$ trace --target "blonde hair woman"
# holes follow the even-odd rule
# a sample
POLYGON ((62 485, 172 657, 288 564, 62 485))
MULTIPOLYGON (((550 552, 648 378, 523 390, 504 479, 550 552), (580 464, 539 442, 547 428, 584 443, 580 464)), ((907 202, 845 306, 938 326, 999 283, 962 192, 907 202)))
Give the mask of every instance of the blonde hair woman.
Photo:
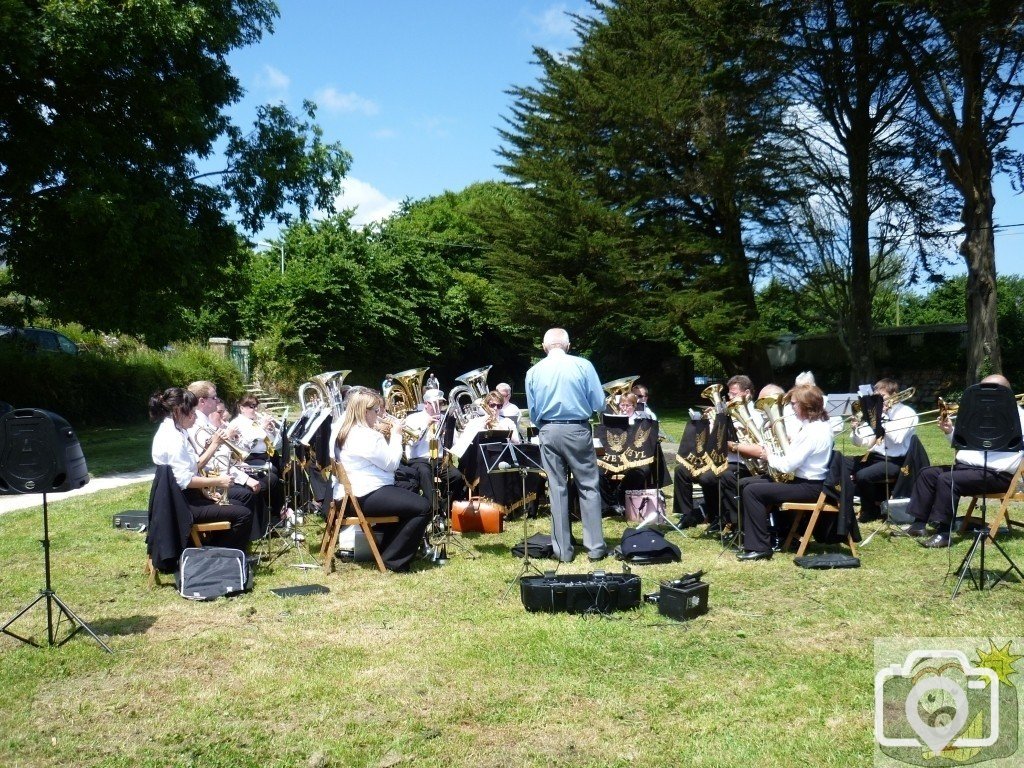
POLYGON ((395 474, 403 455, 401 424, 394 424, 387 439, 381 431, 384 401, 376 391, 363 387, 350 390, 336 441, 335 456, 347 473, 353 493, 367 516, 397 515, 399 523, 375 526, 384 534, 381 555, 386 567, 393 571, 407 571, 418 550, 429 521, 431 502, 424 497, 395 485, 395 474))

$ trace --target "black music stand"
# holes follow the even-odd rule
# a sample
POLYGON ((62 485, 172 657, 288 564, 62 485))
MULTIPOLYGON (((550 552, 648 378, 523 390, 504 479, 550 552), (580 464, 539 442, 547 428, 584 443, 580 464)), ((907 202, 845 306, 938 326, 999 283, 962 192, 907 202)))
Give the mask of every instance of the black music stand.
POLYGON ((481 444, 481 453, 484 459, 486 474, 516 474, 520 477, 521 488, 522 515, 524 528, 523 547, 523 563, 517 575, 510 584, 503 597, 507 596, 517 582, 532 571, 543 577, 544 573, 532 563, 529 551, 529 517, 526 513, 526 477, 531 474, 546 478, 546 472, 536 461, 517 445, 509 440, 502 444, 481 444), (485 446, 500 446, 490 461, 484 454, 485 446))
MULTIPOLYGON (((969 387, 963 392, 951 442, 955 449, 983 451, 983 473, 987 473, 988 452, 1010 452, 1021 451, 1024 445, 1017 403, 1011 390, 1000 385, 983 383, 969 387)), ((974 541, 958 567, 959 577, 950 599, 955 599, 968 573, 977 589, 984 590, 986 581, 985 549, 989 539, 1009 564, 1008 568, 994 579, 990 585, 992 589, 1012 571, 1024 582, 1024 574, 996 539, 990 535, 986 520, 986 495, 982 494, 982 525, 975 533, 974 541), (980 550, 980 566, 976 577, 971 567, 974 554, 980 550)))

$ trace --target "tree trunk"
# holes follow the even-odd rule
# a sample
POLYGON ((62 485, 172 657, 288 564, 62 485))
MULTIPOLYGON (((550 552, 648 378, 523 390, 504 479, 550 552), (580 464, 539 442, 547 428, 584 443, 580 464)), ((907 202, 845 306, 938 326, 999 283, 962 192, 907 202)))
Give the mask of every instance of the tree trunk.
POLYGON ((850 296, 850 315, 847 319, 846 334, 849 354, 851 391, 855 391, 857 385, 874 381, 874 363, 872 349, 872 310, 871 277, 869 178, 870 159, 869 152, 870 129, 868 123, 871 119, 866 103, 854 113, 847 144, 847 155, 850 186, 850 204, 849 217, 851 273, 850 296))

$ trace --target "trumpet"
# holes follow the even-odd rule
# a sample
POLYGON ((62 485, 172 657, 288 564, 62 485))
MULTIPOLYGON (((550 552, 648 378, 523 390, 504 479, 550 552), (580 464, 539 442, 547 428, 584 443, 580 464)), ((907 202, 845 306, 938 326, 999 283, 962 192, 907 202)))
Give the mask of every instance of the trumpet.
POLYGON ((374 426, 386 439, 390 440, 392 431, 397 425, 401 425, 402 442, 403 446, 414 444, 420 440, 425 431, 419 431, 408 425, 385 411, 380 414, 374 426))
MULTIPOLYGON (((228 439, 224 433, 220 433, 220 437, 221 443, 229 449, 232 454, 233 458, 240 462, 244 462, 251 452, 238 444, 228 439)), ((203 451, 207 448, 214 435, 220 431, 210 426, 197 427, 197 434, 202 433, 208 435, 203 445, 203 451)))

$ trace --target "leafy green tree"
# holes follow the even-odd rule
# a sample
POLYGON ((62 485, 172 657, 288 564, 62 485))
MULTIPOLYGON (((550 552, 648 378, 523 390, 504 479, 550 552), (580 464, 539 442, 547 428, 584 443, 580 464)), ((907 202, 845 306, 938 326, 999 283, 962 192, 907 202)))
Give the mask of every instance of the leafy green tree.
POLYGON ((585 351, 620 346, 632 339, 670 339, 677 326, 692 343, 711 352, 730 370, 744 370, 762 381, 771 378, 751 277, 755 260, 746 245, 753 226, 767 219, 787 193, 786 178, 771 140, 782 110, 776 5, 736 1, 692 2, 623 0, 594 4, 596 18, 576 18, 579 45, 563 57, 536 49, 542 74, 537 86, 515 88, 510 128, 502 133, 504 168, 529 195, 522 219, 509 221, 496 249, 496 268, 506 281, 517 280, 508 308, 514 320, 526 324, 567 326, 585 351))
POLYGON ((802 5, 787 39, 794 64, 788 77, 799 103, 788 115, 789 145, 809 195, 794 206, 783 230, 788 256, 775 266, 801 291, 804 308, 813 309, 834 330, 851 363, 851 383, 875 380, 871 340, 873 304, 881 289, 904 271, 904 263, 928 252, 921 246, 946 211, 945 202, 913 156, 913 146, 903 121, 913 103, 896 47, 891 4, 872 0, 815 0, 802 5))
MULTIPOLYGON (((268 218, 288 220, 282 205, 293 204, 304 217, 312 206, 328 207, 350 160, 338 144, 324 144, 318 128, 278 107, 264 107, 251 134, 231 125, 224 111, 241 98, 241 88, 225 62, 230 50, 256 42, 270 27, 278 9, 270 0, 142 0, 130 3, 10 0, 0 8, 0 136, 0 242, 16 291, 46 300, 47 313, 56 319, 75 319, 93 327, 143 332, 151 341, 163 341, 183 331, 181 307, 196 309, 206 286, 237 253, 236 233, 227 216, 233 202, 244 226, 254 231, 268 218), (227 139, 228 168, 219 176, 199 175, 197 161, 209 157, 219 139, 227 139)), ((306 104, 306 117, 314 119, 313 106, 306 104)))
POLYGON ((968 268, 967 296, 969 335, 966 383, 976 382, 987 359, 996 371, 1002 368, 1001 335, 998 330, 998 308, 993 219, 995 202, 991 178, 997 170, 1011 172, 1019 183, 1022 177, 1022 155, 1008 144, 1011 130, 1017 125, 1024 92, 1024 3, 1000 0, 967 4, 956 0, 919 0, 902 5, 897 27, 902 59, 919 108, 918 127, 922 144, 921 158, 938 158, 946 182, 959 194, 962 241, 959 251, 968 268))

